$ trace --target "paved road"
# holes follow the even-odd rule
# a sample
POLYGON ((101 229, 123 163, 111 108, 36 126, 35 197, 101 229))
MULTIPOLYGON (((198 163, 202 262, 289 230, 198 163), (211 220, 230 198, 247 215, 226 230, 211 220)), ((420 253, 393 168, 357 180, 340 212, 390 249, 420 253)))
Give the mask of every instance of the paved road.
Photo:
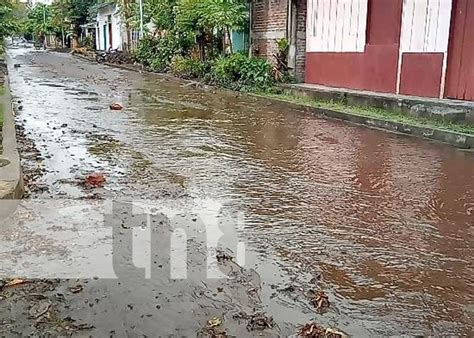
POLYGON ((50 279, 3 289, 8 297, 0 306, 1 332, 39 333, 60 332, 84 334, 129 336, 165 334, 192 335, 205 330, 207 321, 216 316, 224 322, 213 330, 240 335, 288 335, 297 332, 299 325, 312 321, 356 335, 379 334, 465 334, 472 332, 473 300, 472 231, 474 207, 474 155, 443 145, 323 119, 271 102, 207 88, 200 89, 169 79, 114 69, 76 59, 66 54, 12 48, 9 53, 12 62, 22 66, 11 70, 11 86, 19 106, 18 127, 30 196, 0 234, 3 277, 21 276, 50 279), (258 313, 273 317, 274 327, 253 331, 251 316, 258 313), (323 291, 329 296, 329 309, 317 309, 312 291, 323 291), (86 186, 83 179, 93 172, 107 178, 103 187, 86 186), (119 102, 125 109, 111 112, 109 104, 119 102), (225 272, 231 279, 215 277, 225 272), (221 244, 216 253, 212 242, 221 244))

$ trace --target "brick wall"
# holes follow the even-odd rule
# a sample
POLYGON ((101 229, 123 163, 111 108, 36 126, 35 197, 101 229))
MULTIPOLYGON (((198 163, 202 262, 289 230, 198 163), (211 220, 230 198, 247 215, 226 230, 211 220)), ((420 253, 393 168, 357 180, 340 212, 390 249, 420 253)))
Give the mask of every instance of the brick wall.
MULTIPOLYGON (((288 38, 288 2, 292 0, 252 0, 252 50, 254 55, 265 57, 275 64, 275 59, 274 55, 278 53, 276 40, 284 38, 288 38)), ((297 8, 297 32, 296 55, 296 64, 295 75, 298 80, 302 81, 304 77, 306 45, 306 15, 307 9, 306 0, 295 0, 297 8)))
POLYGON ((276 40, 286 37, 287 27, 287 12, 288 14, 287 0, 252 0, 252 47, 254 55, 261 56, 268 58, 271 62, 275 62, 275 59, 273 55, 278 53, 278 49, 276 44, 276 40))

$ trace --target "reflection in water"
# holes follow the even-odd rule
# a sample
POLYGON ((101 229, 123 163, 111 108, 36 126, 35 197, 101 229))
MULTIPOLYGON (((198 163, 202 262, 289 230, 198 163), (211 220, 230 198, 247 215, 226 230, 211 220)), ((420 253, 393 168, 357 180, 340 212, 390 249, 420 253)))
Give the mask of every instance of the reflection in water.
MULTIPOLYGON (((96 132, 107 133, 111 138, 106 140, 82 139, 81 133, 62 141, 71 144, 71 153, 78 154, 97 166, 102 166, 111 178, 109 182, 121 186, 109 192, 140 198, 156 198, 155 184, 161 179, 177 184, 185 196, 218 201, 229 212, 242 211, 245 215, 245 236, 260 255, 270 257, 276 254, 296 275, 303 270, 316 276, 321 273, 324 288, 334 292, 337 311, 354 320, 361 320, 368 329, 382 334, 454 332, 467 334, 472 330, 474 271, 473 265, 474 185, 474 154, 460 151, 444 145, 318 118, 285 105, 230 93, 198 90, 170 80, 151 76, 107 70, 107 75, 95 74, 96 78, 74 73, 74 87, 68 79, 68 87, 76 90, 64 90, 58 79, 21 86, 22 95, 32 98, 25 105, 25 112, 40 108, 47 109, 43 120, 33 121, 30 128, 42 131, 48 118, 57 123, 65 121, 79 130, 90 131, 90 124, 97 124, 96 132), (120 113, 110 112, 107 108, 111 101, 122 101, 127 109, 120 113), (34 95, 38 85, 47 91, 49 97, 34 95), (69 106, 67 94, 81 100, 69 106), (97 101, 96 109, 88 109, 88 100, 97 101)), ((52 162, 58 170, 45 178, 52 181, 69 175, 67 163, 52 162)), ((66 75, 73 69, 61 69, 66 75)), ((19 70, 28 73, 27 66, 19 70)))
POLYGON ((246 234, 254 246, 263 254, 275 253, 295 266, 317 273, 322 272, 324 282, 347 301, 345 310, 352 316, 368 320, 367 327, 382 333, 399 332, 401 326, 414 330, 441 332, 453 321, 467 333, 470 321, 469 307, 473 300, 470 289, 473 285, 472 247, 472 226, 474 222, 474 156, 443 145, 316 118, 283 105, 225 94, 213 95, 177 87, 175 83, 145 84, 177 104, 158 110, 141 105, 139 98, 131 103, 148 130, 142 141, 149 144, 159 141, 161 150, 153 152, 155 160, 169 170, 181 172, 188 177, 190 188, 196 196, 207 195, 221 199, 231 209, 244 210, 246 215, 246 234), (207 109, 180 108, 179 102, 193 102, 207 105, 207 109), (385 321, 385 329, 376 324, 379 320, 385 321))

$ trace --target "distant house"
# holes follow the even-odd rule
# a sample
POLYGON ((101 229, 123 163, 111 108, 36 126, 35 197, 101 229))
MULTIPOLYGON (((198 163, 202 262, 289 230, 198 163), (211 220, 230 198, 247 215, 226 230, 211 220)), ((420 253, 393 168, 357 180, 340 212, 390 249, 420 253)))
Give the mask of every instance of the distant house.
POLYGON ((119 7, 114 3, 105 3, 97 7, 97 20, 96 18, 97 29, 95 38, 96 40, 96 50, 107 50, 114 49, 123 50, 123 38, 125 29, 119 7))
POLYGON ((282 37, 290 41, 289 64, 299 79, 311 84, 418 96, 474 100, 474 34, 470 34, 474 21, 474 0, 252 0, 251 44, 256 53, 271 59, 277 51, 276 41, 282 37))

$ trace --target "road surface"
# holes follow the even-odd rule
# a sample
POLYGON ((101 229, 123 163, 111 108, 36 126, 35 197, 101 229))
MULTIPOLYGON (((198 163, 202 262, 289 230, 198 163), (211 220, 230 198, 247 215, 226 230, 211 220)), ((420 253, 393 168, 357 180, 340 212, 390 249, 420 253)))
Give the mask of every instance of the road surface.
POLYGON ((125 71, 84 61, 65 54, 24 49, 9 50, 11 87, 18 110, 17 123, 29 196, 0 231, 2 277, 6 279, 24 276, 29 283, 2 288, 0 306, 0 334, 68 333, 95 336, 186 335, 225 332, 230 335, 295 335, 301 325, 312 321, 352 335, 378 335, 473 334, 474 305, 473 288, 474 154, 440 144, 316 117, 275 102, 207 88, 196 88, 186 83, 159 76, 125 71), (84 178, 93 173, 105 176, 103 188, 84 184, 84 178), (251 327, 255 313, 274 318, 269 327, 251 327), (329 296, 329 307, 319 308, 313 294, 320 290, 329 296), (229 278, 210 276, 206 260, 217 257, 215 273, 224 272, 229 278), (209 248, 209 241, 217 241, 219 229, 223 234, 218 249, 209 248), (122 103, 124 110, 109 110, 111 103, 122 103), (178 234, 176 244, 169 233, 178 234), (178 252, 175 262, 170 252, 178 252))

